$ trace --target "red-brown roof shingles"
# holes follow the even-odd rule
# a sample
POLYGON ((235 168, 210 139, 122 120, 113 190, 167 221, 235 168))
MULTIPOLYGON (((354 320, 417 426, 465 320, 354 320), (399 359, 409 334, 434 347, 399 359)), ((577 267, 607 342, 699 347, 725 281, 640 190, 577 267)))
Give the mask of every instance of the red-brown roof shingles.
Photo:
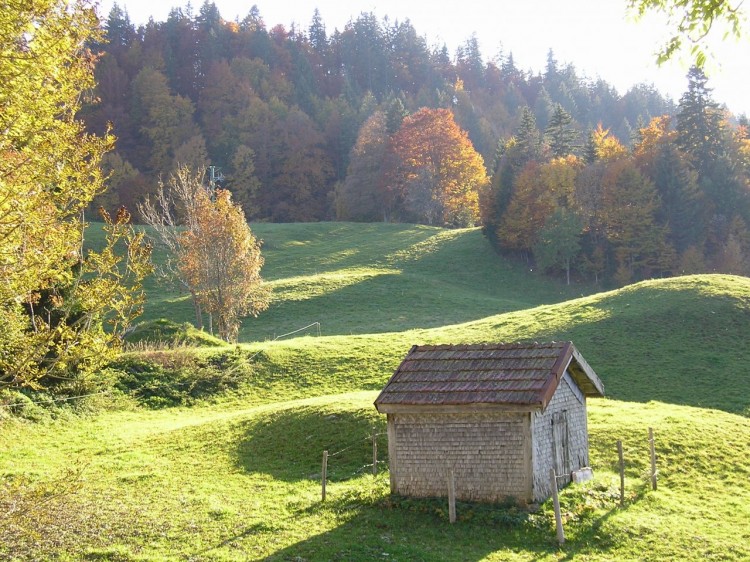
POLYGON ((546 406, 569 365, 574 362, 577 373, 576 380, 584 380, 584 393, 590 395, 603 395, 602 383, 570 342, 542 343, 414 346, 397 369, 375 402, 376 407, 383 405, 465 405, 474 404, 546 406))

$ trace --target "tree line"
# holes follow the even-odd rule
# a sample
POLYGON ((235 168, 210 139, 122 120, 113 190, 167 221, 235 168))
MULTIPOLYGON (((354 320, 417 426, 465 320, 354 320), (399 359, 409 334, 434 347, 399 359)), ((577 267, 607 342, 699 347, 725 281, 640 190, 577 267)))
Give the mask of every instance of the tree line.
POLYGON ((583 139, 576 136, 570 116, 559 105, 544 132, 538 128, 532 112, 527 108, 514 135, 499 145, 491 182, 482 206, 484 231, 500 250, 532 259, 541 270, 565 272, 569 282, 572 271, 593 281, 605 280, 619 285, 656 276, 715 271, 746 275, 750 272, 750 140, 745 119, 734 125, 729 114, 714 101, 704 72, 695 66, 688 74, 688 89, 680 99, 676 115, 657 116, 636 132, 631 149, 625 146, 607 129, 600 126, 583 139))
MULTIPOLYGON (((544 71, 532 74, 517 67, 512 52, 496 53, 489 61, 473 35, 452 54, 445 46, 429 45, 408 20, 398 22, 363 12, 340 29, 329 30, 316 10, 308 26, 288 29, 281 25, 267 25, 256 6, 236 21, 226 21, 213 3, 205 1, 195 13, 189 7, 172 9, 165 22, 150 21, 136 29, 125 11, 116 5, 102 22, 104 40, 91 44, 99 59, 95 70, 97 85, 80 114, 91 132, 103 133, 110 122, 118 141, 116 150, 102 160, 111 188, 96 202, 111 210, 122 204, 134 210, 137 203, 156 191, 159 176, 165 177, 181 163, 197 170, 210 164, 219 167, 227 180, 221 186, 230 189, 250 220, 291 221, 328 220, 362 215, 338 196, 350 192, 349 178, 355 146, 366 124, 379 111, 390 116, 388 135, 392 137, 399 105, 403 115, 416 115, 421 108, 448 109, 486 165, 492 163, 498 141, 514 134, 525 106, 531 110, 539 127, 545 129, 559 103, 571 117, 574 129, 583 136, 599 123, 629 144, 631 135, 653 117, 674 112, 674 104, 651 87, 638 84, 622 96, 604 80, 584 80, 572 64, 559 64, 551 50, 544 71)), ((390 216, 414 214, 403 206, 390 216)))

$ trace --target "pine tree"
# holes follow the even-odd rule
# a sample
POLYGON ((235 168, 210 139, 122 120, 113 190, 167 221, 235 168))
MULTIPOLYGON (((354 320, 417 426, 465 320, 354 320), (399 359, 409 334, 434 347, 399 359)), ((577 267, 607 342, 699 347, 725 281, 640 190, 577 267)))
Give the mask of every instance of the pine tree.
POLYGON ((708 79, 703 71, 697 67, 692 67, 688 74, 688 88, 680 100, 676 126, 678 146, 691 157, 695 168, 698 172, 701 179, 710 176, 713 163, 721 151, 722 141, 724 134, 722 123, 723 117, 718 105, 712 98, 711 93, 712 89, 707 86, 708 79))
POLYGON ((578 136, 575 130, 571 125, 573 120, 570 114, 563 108, 561 104, 555 104, 551 118, 545 132, 545 136, 550 149, 551 154, 554 158, 567 156, 575 151, 578 136))
POLYGON ((519 124, 515 134, 516 143, 524 163, 534 160, 538 160, 541 156, 542 150, 542 140, 541 135, 537 127, 535 115, 527 105, 522 108, 519 124))
POLYGON ((582 220, 573 212, 564 208, 558 208, 546 222, 538 234, 538 238, 533 250, 537 266, 543 271, 555 268, 562 267, 566 273, 566 283, 570 286, 570 274, 572 262, 580 252, 581 248, 580 240, 582 231, 582 220))

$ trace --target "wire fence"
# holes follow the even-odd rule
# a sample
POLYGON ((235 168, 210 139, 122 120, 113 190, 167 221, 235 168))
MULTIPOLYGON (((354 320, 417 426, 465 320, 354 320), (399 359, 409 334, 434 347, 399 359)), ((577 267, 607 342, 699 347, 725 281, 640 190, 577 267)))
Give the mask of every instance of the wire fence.
POLYGON ((323 456, 321 472, 321 484, 325 490, 326 481, 344 481, 358 476, 369 470, 375 475, 381 467, 387 466, 388 460, 378 459, 378 439, 388 433, 374 431, 344 446, 331 453, 327 450, 323 451, 323 456), (352 470, 351 465, 352 457, 358 454, 350 452, 359 448, 361 455, 369 455, 369 450, 365 446, 366 442, 371 444, 372 462, 363 463, 352 470), (349 458, 343 462, 343 453, 349 453, 349 458))

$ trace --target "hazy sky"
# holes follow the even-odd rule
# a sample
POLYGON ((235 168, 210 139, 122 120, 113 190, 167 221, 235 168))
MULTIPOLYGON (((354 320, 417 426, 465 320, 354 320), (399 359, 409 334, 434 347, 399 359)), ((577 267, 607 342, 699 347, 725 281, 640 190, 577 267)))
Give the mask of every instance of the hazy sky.
MULTIPOLYGON (((309 26, 314 9, 318 8, 329 33, 336 28, 342 29, 348 21, 363 12, 373 12, 380 20, 387 15, 391 21, 409 19, 418 33, 425 37, 429 46, 447 44, 451 53, 473 33, 477 35, 485 60, 490 60, 500 52, 512 52, 517 65, 524 70, 541 71, 545 66, 547 53, 551 47, 559 64, 573 63, 579 75, 594 79, 600 77, 616 87, 621 94, 636 83, 654 84, 658 90, 677 101, 686 88, 687 61, 674 61, 660 67, 656 65, 654 52, 665 39, 665 24, 656 15, 635 23, 626 11, 627 0, 462 0, 455 2, 400 0, 361 1, 354 0, 213 0, 225 20, 242 19, 255 3, 268 28, 280 23, 288 27, 293 23, 305 30, 309 26)), ((718 40, 711 46, 722 62, 707 67, 716 102, 725 103, 734 113, 750 113, 750 41, 747 37, 739 42, 730 39, 723 42, 718 40)), ((118 4, 127 10, 134 24, 143 24, 151 17, 163 22, 172 6, 185 6, 188 2, 163 0, 118 0, 118 4)), ((105 17, 115 0, 101 0, 100 11, 105 17)), ((197 12, 203 0, 196 0, 192 8, 197 12)))

